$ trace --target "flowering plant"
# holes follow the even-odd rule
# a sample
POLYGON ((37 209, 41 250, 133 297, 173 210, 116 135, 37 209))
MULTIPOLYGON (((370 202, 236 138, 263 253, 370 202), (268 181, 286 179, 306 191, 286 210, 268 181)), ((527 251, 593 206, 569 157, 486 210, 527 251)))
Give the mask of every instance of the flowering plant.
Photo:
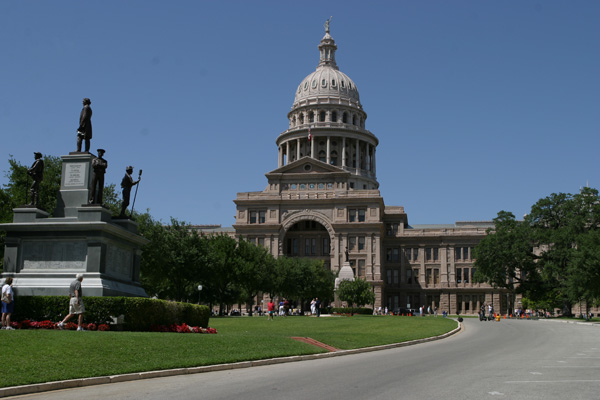
POLYGON ((206 328, 190 326, 184 323, 180 325, 174 324, 170 326, 164 325, 153 325, 149 328, 151 332, 161 332, 184 333, 195 333, 216 334, 217 330, 214 328, 206 328))
POLYGON ((96 331, 97 329, 97 325, 93 323, 89 323, 88 325, 87 323, 87 327, 84 328, 91 331, 96 331))
POLYGON ((109 331, 110 329, 109 325, 105 324, 100 324, 100 326, 99 324, 97 328, 98 330, 99 331, 109 331))

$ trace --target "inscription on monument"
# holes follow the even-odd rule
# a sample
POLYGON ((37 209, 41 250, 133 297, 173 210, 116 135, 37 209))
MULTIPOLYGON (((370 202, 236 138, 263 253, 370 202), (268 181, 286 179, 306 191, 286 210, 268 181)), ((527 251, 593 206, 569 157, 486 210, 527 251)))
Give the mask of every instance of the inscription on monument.
POLYGON ((85 179, 87 171, 87 163, 70 163, 66 165, 64 177, 64 187, 81 187, 85 186, 85 179))
POLYGON ((55 270, 60 269, 86 269, 87 245, 85 241, 78 242, 70 241, 66 242, 54 241, 46 242, 23 242, 23 269, 51 269, 55 270))
POLYGON ((111 245, 107 250, 106 272, 116 277, 123 279, 131 279, 133 263, 133 255, 132 251, 111 245))

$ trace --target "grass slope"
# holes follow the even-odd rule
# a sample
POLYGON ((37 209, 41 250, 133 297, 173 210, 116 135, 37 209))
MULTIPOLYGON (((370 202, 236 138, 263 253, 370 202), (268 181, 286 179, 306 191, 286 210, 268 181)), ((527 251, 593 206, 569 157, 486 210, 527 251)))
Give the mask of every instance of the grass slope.
POLYGON ((430 317, 424 318, 410 317, 353 316, 320 318, 308 317, 278 317, 273 321, 267 321, 266 317, 219 318, 211 319, 210 325, 218 330, 217 335, 199 334, 125 332, 85 332, 34 330, 0 331, 0 340, 3 346, 2 359, 7 367, 0 376, 0 387, 12 386, 69 379, 184 367, 190 367, 285 356, 320 353, 326 350, 290 339, 293 335, 308 337, 341 349, 349 349, 400 342, 443 334, 455 328, 456 322, 448 319, 430 317))

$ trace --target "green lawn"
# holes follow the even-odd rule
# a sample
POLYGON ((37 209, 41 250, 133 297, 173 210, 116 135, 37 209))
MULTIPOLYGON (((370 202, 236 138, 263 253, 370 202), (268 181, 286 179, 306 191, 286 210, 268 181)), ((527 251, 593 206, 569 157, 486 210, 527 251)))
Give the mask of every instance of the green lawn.
POLYGON ((12 386, 68 379, 184 367, 198 366, 324 352, 322 349, 290 339, 293 336, 309 337, 341 349, 349 349, 400 342, 442 334, 456 328, 456 322, 450 319, 429 317, 425 318, 411 317, 354 316, 350 317, 278 317, 273 321, 267 321, 266 317, 231 317, 210 319, 210 326, 218 329, 218 334, 143 333, 137 332, 89 332, 32 330, 0 331, 0 341, 2 345, 2 358, 8 366, 0 376, 0 387, 12 386))

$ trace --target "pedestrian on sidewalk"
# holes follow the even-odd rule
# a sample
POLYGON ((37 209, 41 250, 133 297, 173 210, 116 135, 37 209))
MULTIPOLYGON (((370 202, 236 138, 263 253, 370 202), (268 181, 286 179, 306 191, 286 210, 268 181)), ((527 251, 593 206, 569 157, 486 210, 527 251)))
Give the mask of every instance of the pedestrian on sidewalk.
POLYGON ((10 326, 11 321, 10 320, 11 315, 14 311, 14 292, 12 288, 13 281, 13 277, 7 277, 2 288, 1 294, 2 306, 2 315, 1 319, 2 325, 2 329, 10 330, 14 330, 14 328, 10 326))

